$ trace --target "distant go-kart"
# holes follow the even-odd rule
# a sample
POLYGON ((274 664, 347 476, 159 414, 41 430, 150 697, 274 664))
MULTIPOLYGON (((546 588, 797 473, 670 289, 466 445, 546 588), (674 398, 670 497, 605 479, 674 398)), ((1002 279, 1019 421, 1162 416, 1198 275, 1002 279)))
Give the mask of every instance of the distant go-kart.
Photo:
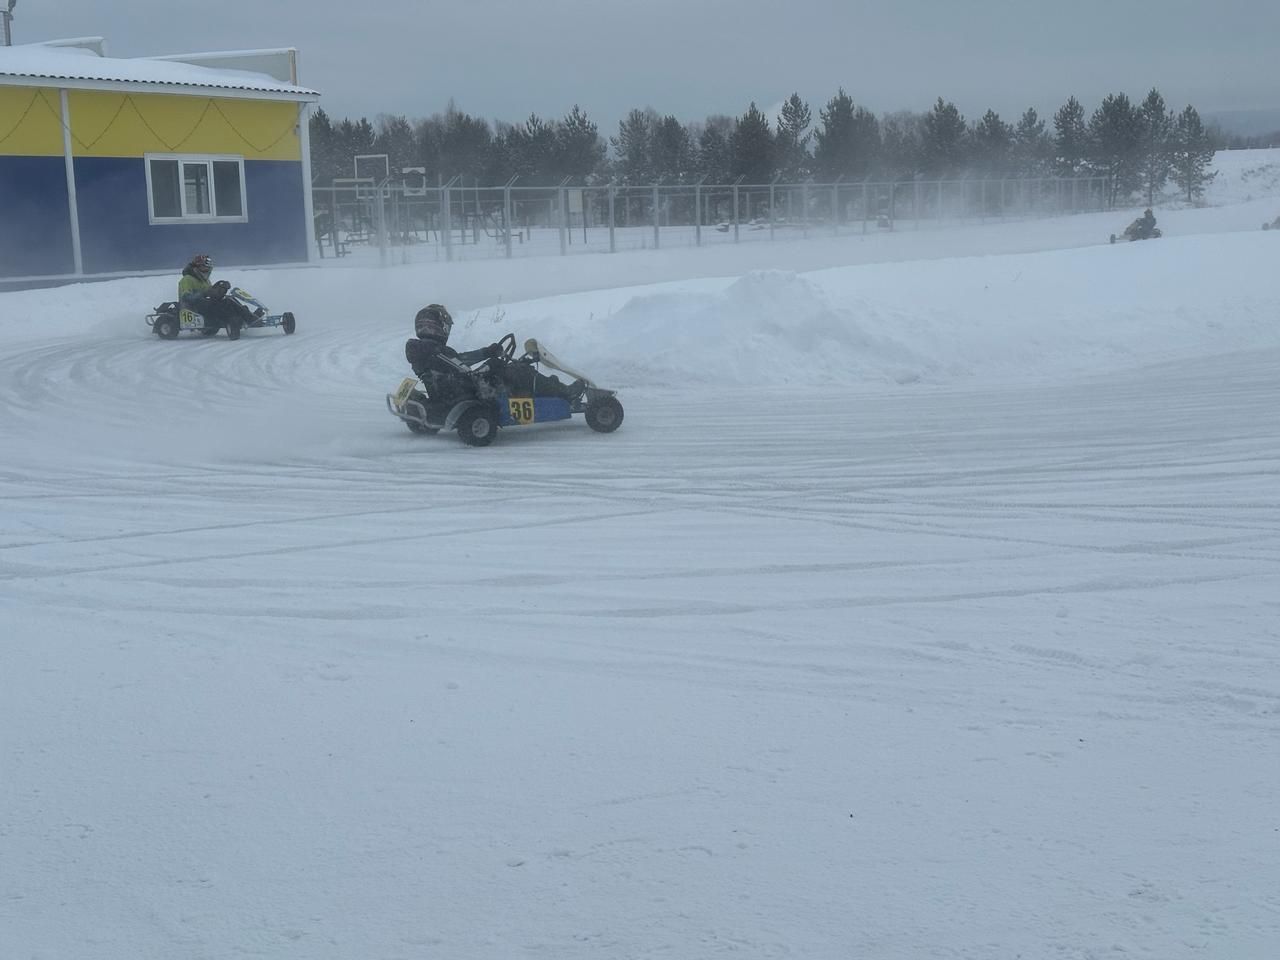
POLYGON ((1280 230, 1280 216, 1277 216, 1274 220, 1269 223, 1265 222, 1261 225, 1264 231, 1269 230, 1280 230))
POLYGON ((266 306, 242 288, 229 286, 222 299, 236 305, 238 316, 224 323, 209 321, 199 313, 182 307, 178 302, 171 301, 160 304, 146 318, 147 325, 162 339, 176 339, 180 332, 191 331, 206 337, 215 336, 224 326, 229 340, 238 340, 243 329, 281 327, 286 335, 293 334, 297 328, 294 313, 271 314, 266 306))
POLYGON ((571 419, 574 414, 583 414, 587 425, 596 432, 611 433, 621 425, 625 412, 614 391, 601 388, 585 376, 567 366, 534 339, 525 340, 525 354, 515 359, 515 336, 509 333, 501 339, 502 357, 486 358, 473 367, 455 361, 458 375, 452 382, 448 398, 432 398, 423 388, 422 380, 406 377, 386 399, 387 408, 415 434, 433 434, 454 429, 464 444, 487 447, 496 437, 499 428, 571 419), (583 391, 574 399, 548 395, 532 395, 513 390, 503 372, 508 364, 544 365, 583 381, 583 391))
POLYGON ((1123 241, 1127 242, 1141 240, 1158 238, 1162 236, 1161 229, 1153 226, 1149 230, 1144 228, 1142 217, 1133 221, 1120 235, 1110 234, 1110 244, 1123 241))

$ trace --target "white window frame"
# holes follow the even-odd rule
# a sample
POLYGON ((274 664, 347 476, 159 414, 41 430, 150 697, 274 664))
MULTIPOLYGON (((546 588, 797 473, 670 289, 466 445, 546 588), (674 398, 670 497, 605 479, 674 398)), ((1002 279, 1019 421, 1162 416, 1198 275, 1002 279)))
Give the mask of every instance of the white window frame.
POLYGON ((190 154, 146 153, 144 157, 149 224, 154 225, 176 225, 198 223, 247 223, 249 219, 244 160, 243 155, 217 154, 190 154), (155 214, 152 175, 152 160, 175 161, 179 162, 179 200, 182 213, 177 217, 159 217, 155 214), (214 161, 236 162, 238 166, 240 185, 241 216, 217 216, 216 184, 213 169, 214 161), (206 214, 188 213, 183 164, 194 164, 205 163, 208 177, 211 213, 206 214))

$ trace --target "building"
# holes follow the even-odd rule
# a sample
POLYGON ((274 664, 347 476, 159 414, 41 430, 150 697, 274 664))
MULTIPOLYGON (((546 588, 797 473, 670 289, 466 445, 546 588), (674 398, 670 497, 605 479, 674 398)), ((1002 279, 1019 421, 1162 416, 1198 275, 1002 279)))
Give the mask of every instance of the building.
POLYGON ((296 51, 287 49, 124 59, 106 57, 101 38, 0 48, 0 287, 179 269, 194 252, 208 252, 220 266, 307 261, 314 246, 307 108, 319 94, 296 83, 296 51))

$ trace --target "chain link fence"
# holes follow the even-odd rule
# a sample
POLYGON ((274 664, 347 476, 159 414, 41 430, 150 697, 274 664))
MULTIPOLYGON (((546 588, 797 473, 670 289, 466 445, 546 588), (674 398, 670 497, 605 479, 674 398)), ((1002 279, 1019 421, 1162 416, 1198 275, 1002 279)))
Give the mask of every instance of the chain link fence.
POLYGON ((322 258, 374 252, 381 263, 555 255, 713 245, 922 228, 932 224, 1067 215, 1108 209, 1109 191, 1106 177, 829 183, 599 185, 536 187, 467 185, 460 177, 438 187, 417 187, 392 179, 350 179, 314 189, 317 244, 322 258))

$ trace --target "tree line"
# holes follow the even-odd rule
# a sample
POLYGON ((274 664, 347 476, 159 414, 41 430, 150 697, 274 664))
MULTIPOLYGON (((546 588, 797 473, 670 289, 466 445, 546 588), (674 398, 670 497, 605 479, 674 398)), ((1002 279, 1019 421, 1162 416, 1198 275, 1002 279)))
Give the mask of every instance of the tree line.
POLYGON ((444 112, 412 121, 400 114, 335 122, 320 108, 310 116, 313 181, 320 186, 353 174, 352 157, 362 154, 387 154, 393 175, 408 167, 424 167, 429 184, 442 184, 461 174, 464 183, 494 185, 517 178, 521 186, 559 184, 567 178, 578 184, 726 183, 800 182, 980 178, 1101 176, 1109 179, 1112 203, 1139 193, 1150 203, 1171 179, 1191 202, 1201 195, 1210 180, 1215 141, 1192 105, 1173 113, 1155 88, 1139 103, 1122 93, 1108 95, 1091 114, 1072 96, 1047 121, 1030 107, 1012 124, 992 110, 970 123, 951 102, 940 97, 927 113, 904 111, 876 115, 840 89, 815 115, 798 93, 787 98, 773 122, 753 101, 741 116, 715 115, 687 123, 649 108, 630 111, 607 142, 596 124, 577 104, 560 120, 532 115, 520 124, 487 121, 464 112, 451 101, 444 112))

